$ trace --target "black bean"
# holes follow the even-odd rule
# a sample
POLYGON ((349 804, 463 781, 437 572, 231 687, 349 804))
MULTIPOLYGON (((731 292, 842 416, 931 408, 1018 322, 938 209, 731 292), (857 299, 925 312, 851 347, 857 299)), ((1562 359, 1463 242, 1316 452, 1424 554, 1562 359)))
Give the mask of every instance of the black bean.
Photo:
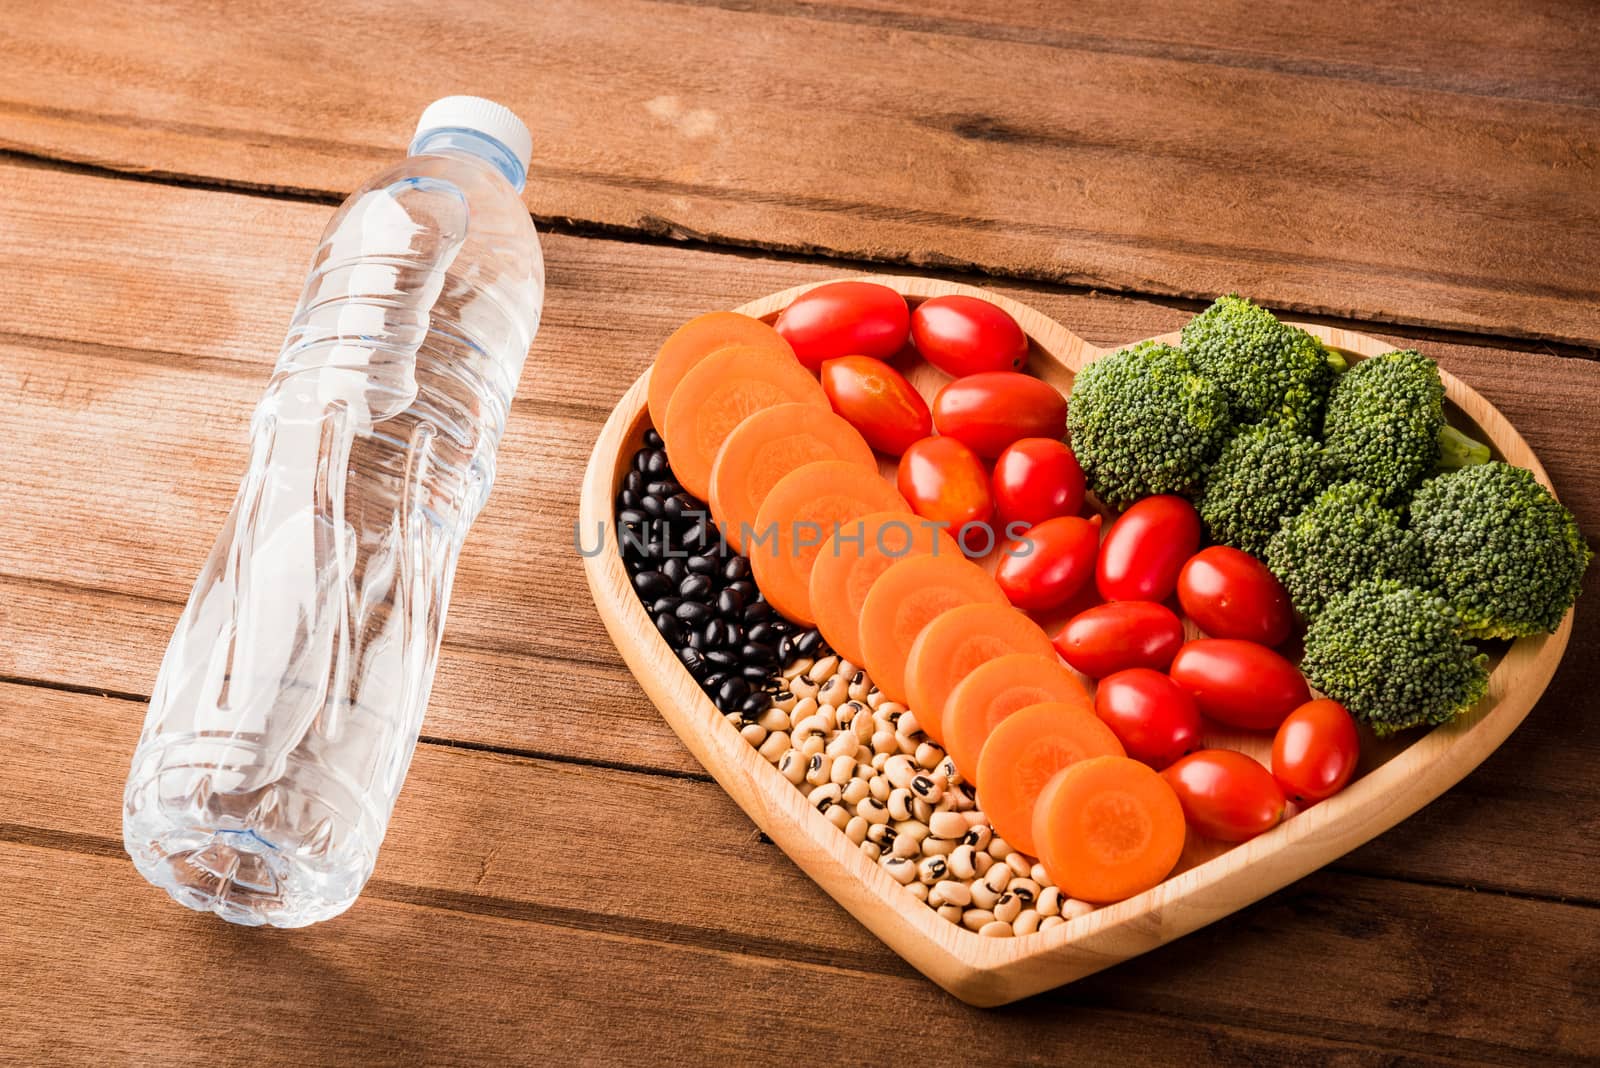
POLYGON ((707 648, 704 641, 703 636, 700 631, 690 631, 685 639, 684 644, 691 648, 702 651, 707 648))
POLYGON ((746 664, 740 668, 740 675, 752 684, 758 686, 764 686, 768 684, 771 678, 771 668, 753 664, 746 664))
POLYGON ((715 559, 706 555, 695 555, 688 558, 686 562, 687 570, 692 574, 709 576, 714 574, 717 569, 717 563, 715 559))
POLYGON ((630 470, 624 478, 624 489, 635 494, 647 492, 646 483, 642 474, 638 471, 630 470))
POLYGON ((745 598, 740 592, 730 587, 722 590, 717 594, 716 605, 719 614, 729 619, 740 618, 745 604, 745 598))
POLYGON ((672 592, 673 584, 668 576, 659 571, 641 571, 633 577, 633 585, 641 597, 657 598, 672 592))
POLYGON ((635 454, 632 465, 634 470, 641 472, 646 472, 650 458, 654 454, 649 450, 643 449, 635 454))
POLYGON ((726 669, 737 669, 740 665, 740 660, 737 654, 721 649, 711 649, 704 652, 705 659, 719 668, 726 669))
POLYGON ((700 653, 693 648, 685 647, 677 650, 677 655, 685 667, 695 674, 699 674, 704 665, 704 660, 700 653))
POLYGON ((794 652, 803 657, 814 657, 823 644, 819 630, 811 629, 797 636, 793 642, 794 652))
POLYGON ((675 615, 681 620, 696 628, 702 628, 712 617, 712 610, 707 606, 698 602, 684 601, 675 610, 675 615))
POLYGON ((619 525, 624 526, 641 527, 648 523, 650 517, 642 511, 636 508, 629 507, 618 512, 617 519, 619 525))
POLYGON ((670 479, 642 482, 642 492, 665 499, 679 492, 681 488, 678 483, 670 479))
POLYGON ((654 614, 674 611, 680 602, 680 598, 669 594, 657 598, 650 604, 650 611, 654 614))
POLYGON ((657 476, 665 474, 670 469, 666 453, 658 448, 648 453, 644 470, 648 475, 657 476))
POLYGON ((643 559, 656 560, 663 558, 665 547, 659 540, 646 540, 638 553, 643 559))
POLYGON ((708 599, 712 593, 713 589, 712 581, 709 576, 702 574, 689 574, 679 582, 678 593, 682 598, 703 601, 708 599))
POLYGON ((687 571, 685 559, 679 558, 668 558, 662 565, 661 572, 675 587, 686 577, 687 571))
POLYGON ((737 592, 744 600, 747 605, 757 598, 759 591, 755 584, 748 580, 737 580, 729 585, 727 589, 737 592))
MULTIPOLYGON (((620 509, 634 509, 640 507, 641 495, 637 492, 632 490, 624 489, 618 496, 618 504, 620 509)), ((629 472, 632 474, 637 474, 637 472, 629 472)))
POLYGON ((771 695, 761 691, 756 691, 748 695, 739 705, 739 711, 749 718, 758 716, 770 706, 771 695))
POLYGON ((736 623, 724 623, 724 645, 735 649, 746 641, 746 633, 743 627, 736 623))
POLYGON ((746 558, 739 556, 733 556, 727 560, 723 567, 723 574, 725 579, 731 582, 748 578, 750 574, 750 565, 746 558))
MULTIPOLYGON (((713 672, 705 674, 701 681, 702 688, 708 693, 714 694, 716 690, 728 677, 726 673, 722 672, 713 672)), ((712 666, 706 665, 707 670, 712 666)))
POLYGON ((680 492, 666 498, 663 502, 668 516, 675 518, 680 518, 694 519, 704 517, 706 513, 706 506, 687 493, 680 492))
POLYGON ((771 621, 755 623, 749 627, 747 634, 748 641, 763 642, 769 644, 775 644, 781 634, 780 630, 775 627, 771 621))
POLYGON ((646 429, 644 436, 644 443, 647 448, 659 448, 663 447, 663 441, 660 435, 654 428, 646 429))
POLYGON ((722 647, 728 644, 725 625, 721 620, 713 618, 701 632, 705 643, 705 647, 709 649, 722 647))
POLYGON ((770 665, 776 662, 777 656, 776 649, 772 646, 754 641, 746 641, 739 649, 740 656, 745 660, 753 663, 770 665))
POLYGON ((726 711, 736 707, 750 695, 750 686, 743 678, 731 677, 722 682, 718 688, 716 694, 718 707, 726 711))
POLYGON ((655 616, 655 624, 658 630, 669 645, 676 647, 682 644, 684 637, 684 633, 682 625, 672 614, 663 612, 655 616))
POLYGON ((660 498, 652 496, 645 496, 639 500, 639 508, 652 517, 662 517, 664 513, 664 505, 660 498))
POLYGON ((747 604, 743 611, 743 618, 748 625, 771 619, 773 615, 773 611, 770 605, 763 601, 758 601, 752 604, 747 604))
POLYGON ((782 662, 787 663, 794 653, 792 637, 785 635, 779 641, 777 645, 778 658, 782 662))

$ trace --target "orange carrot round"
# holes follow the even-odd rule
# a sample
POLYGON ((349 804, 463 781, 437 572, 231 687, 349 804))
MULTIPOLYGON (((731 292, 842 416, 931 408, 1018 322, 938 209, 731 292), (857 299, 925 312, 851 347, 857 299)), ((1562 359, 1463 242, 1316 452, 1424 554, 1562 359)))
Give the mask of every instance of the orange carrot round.
POLYGON ((1076 705, 1093 716, 1093 701, 1075 675, 1053 655, 1009 654, 986 662, 968 673, 949 694, 942 713, 943 745, 962 774, 982 786, 978 762, 986 739, 1003 720, 1021 708, 1043 702, 1059 702, 1076 705))
POLYGON ((815 622, 810 594, 810 574, 823 543, 841 527, 867 514, 887 510, 906 511, 906 504, 891 484, 874 470, 846 460, 826 460, 803 465, 781 478, 771 489, 758 512, 748 540, 748 552, 755 581, 773 607, 788 618, 809 626, 815 622))
POLYGON ((668 337, 656 354, 647 389, 647 406, 653 425, 659 429, 664 425, 671 395, 681 380, 696 363, 717 351, 735 345, 767 350, 776 355, 794 355, 792 348, 771 326, 757 319, 732 311, 719 311, 700 315, 681 326, 668 337))
POLYGON ((918 713, 919 724, 934 740, 942 743, 942 711, 951 692, 966 675, 985 662, 1004 655, 1020 653, 1052 658, 1055 651, 1043 629, 1026 615, 1009 605, 981 603, 956 606, 937 617, 919 633, 908 652, 905 675, 908 706, 918 713))
POLYGON ((997 833, 1025 854, 1038 855, 1033 832, 1034 807, 1043 788, 1061 769, 1094 756, 1124 756, 1124 750, 1112 731, 1092 713, 1071 702, 1044 702, 1023 707, 996 726, 985 742, 978 763, 980 788, 979 803, 997 833))
POLYGON ((722 524, 724 535, 737 552, 746 553, 746 532, 751 528, 768 493, 781 478, 804 464, 825 460, 847 460, 877 473, 877 462, 871 447, 853 426, 836 414, 819 412, 809 404, 782 404, 756 412, 743 420, 723 442, 712 467, 709 502, 712 515, 722 524))
POLYGON ((756 411, 793 401, 831 412, 827 398, 817 381, 790 355, 747 346, 727 347, 703 358, 686 373, 673 392, 662 423, 658 425, 674 475, 687 491, 703 500, 709 496, 711 469, 720 446, 741 422, 756 411))
POLYGON ((811 571, 810 597, 815 623, 827 643, 846 660, 863 665, 859 626, 861 607, 873 583, 890 566, 911 556, 932 555, 960 557, 962 552, 955 541, 936 526, 908 511, 887 511, 868 514, 844 526, 821 547, 811 571))
POLYGON ((1153 888, 1169 875, 1183 851, 1186 835, 1183 810, 1171 786, 1150 767, 1126 757, 1107 756, 1083 760, 1060 771, 1042 790, 1034 810, 1032 830, 1040 862, 1064 893, 1081 900, 1101 904, 1119 901, 1153 888))
POLYGON ((879 689, 893 701, 906 702, 905 668, 910 648, 921 630, 936 617, 953 607, 969 603, 1006 604, 1005 597, 991 576, 980 566, 962 556, 928 555, 901 560, 886 569, 874 582, 863 603, 858 625, 864 666, 879 689))

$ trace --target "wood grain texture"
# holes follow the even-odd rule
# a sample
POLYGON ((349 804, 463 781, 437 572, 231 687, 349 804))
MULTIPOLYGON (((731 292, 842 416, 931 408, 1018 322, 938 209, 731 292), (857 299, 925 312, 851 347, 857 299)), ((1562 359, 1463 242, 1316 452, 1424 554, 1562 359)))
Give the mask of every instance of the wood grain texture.
POLYGON ((981 1014, 935 992, 836 907, 770 843, 759 841, 718 786, 428 746, 420 750, 372 884, 347 917, 304 931, 242 930, 178 908, 141 880, 121 853, 116 801, 141 714, 131 702, 0 684, 0 872, 9 882, 7 939, 0 939, 0 969, 30 981, 0 985, 0 1061, 34 1063, 93 1049, 143 1063, 188 1062, 220 1005, 257 1007, 206 1055, 224 1064, 259 1058, 348 1064, 350 1058, 456 1063, 513 1057, 518 1045, 596 1065, 719 1053, 740 1064, 753 1047, 818 1063, 887 1058, 918 1043, 941 1050, 969 1047, 981 1063, 1122 1063, 1134 1047, 1158 1059, 1371 1064, 1435 1057, 1502 1064, 1564 1063, 1600 1053, 1591 1007, 1600 910, 1322 872, 1179 943, 1024 1004, 981 1014), (1534 1020, 1505 1007, 1506 987, 1479 978, 1500 973, 1541 1006, 1534 1020))
POLYGON ((347 191, 395 152, 426 101, 465 88, 499 98, 533 120, 536 150, 527 201, 538 216, 624 232, 981 271, 1106 288, 1197 297, 1235 289, 1293 310, 1600 344, 1596 186, 1600 183, 1600 16, 1584 4, 1518 5, 1515 19, 1489 0, 1419 13, 1407 5, 1162 5, 1135 16, 1116 3, 981 5, 780 1, 699 5, 629 1, 392 4, 384 13, 290 3, 175 8, 150 1, 79 17, 68 5, 13 4, 0 71, 0 147, 122 170, 326 196, 347 191))

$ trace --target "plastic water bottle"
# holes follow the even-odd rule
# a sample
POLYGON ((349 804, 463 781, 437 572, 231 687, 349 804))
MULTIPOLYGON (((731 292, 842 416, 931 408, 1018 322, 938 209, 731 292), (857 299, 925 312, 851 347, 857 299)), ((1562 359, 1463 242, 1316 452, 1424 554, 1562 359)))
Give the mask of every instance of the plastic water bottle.
POLYGON ((421 729, 460 546, 490 490, 498 441, 542 307, 544 270, 536 232, 520 197, 532 148, 527 128, 509 110, 481 98, 451 96, 425 109, 406 160, 374 177, 342 204, 325 231, 270 383, 252 419, 250 464, 223 530, 192 591, 160 670, 123 799, 125 847, 144 876, 184 905, 245 925, 307 926, 348 909, 369 877, 421 729))

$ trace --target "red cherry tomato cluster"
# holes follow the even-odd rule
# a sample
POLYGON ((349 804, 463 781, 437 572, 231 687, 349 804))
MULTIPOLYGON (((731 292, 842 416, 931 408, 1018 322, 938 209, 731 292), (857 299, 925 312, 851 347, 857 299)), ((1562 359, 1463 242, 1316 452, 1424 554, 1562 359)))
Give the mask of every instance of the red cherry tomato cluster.
POLYGON ((1073 614, 1052 641, 1065 662, 1098 682, 1094 708, 1132 757, 1160 771, 1177 794, 1193 832, 1226 841, 1243 841, 1278 824, 1291 804, 1316 804, 1343 788, 1356 771, 1360 745, 1354 720, 1339 703, 1314 698, 1298 668, 1278 652, 1293 631, 1293 613, 1282 585, 1256 557, 1223 545, 1201 548, 1202 526, 1193 505, 1177 496, 1140 499, 1102 532, 1100 517, 1082 518, 1086 477, 1064 438, 1067 402, 1054 386, 1026 374, 1029 339, 1010 314, 984 299, 963 295, 932 298, 911 309, 896 291, 871 282, 843 282, 816 287, 795 300, 774 324, 806 366, 818 374, 834 410, 858 429, 875 450, 899 458, 898 489, 919 516, 947 525, 974 556, 1001 546, 994 577, 1012 603, 1027 612, 1073 614), (1201 747, 1205 720, 1236 730, 1275 732, 1269 767, 1240 751, 1201 747), (927 404, 902 371, 919 358, 951 378, 927 404), (1188 642, 1176 607, 1206 635, 1188 642))

